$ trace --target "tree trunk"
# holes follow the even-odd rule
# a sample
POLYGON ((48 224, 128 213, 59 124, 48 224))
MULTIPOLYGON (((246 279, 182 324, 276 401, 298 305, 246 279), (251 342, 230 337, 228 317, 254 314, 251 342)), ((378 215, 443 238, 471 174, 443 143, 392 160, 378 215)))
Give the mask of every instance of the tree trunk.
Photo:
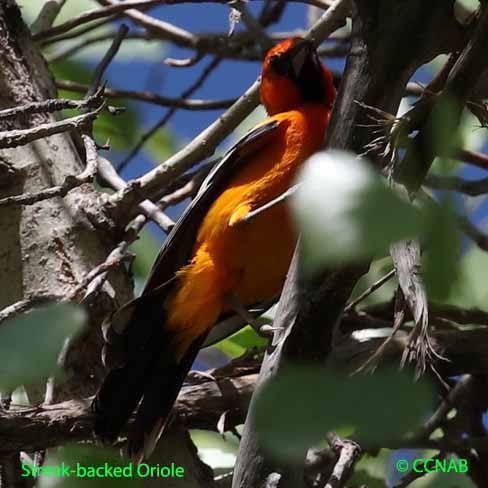
MULTIPOLYGON (((103 261, 117 242, 108 222, 103 228, 103 216, 99 212, 101 195, 87 184, 71 191, 65 198, 52 198, 29 206, 9 205, 0 208, 0 274, 3 283, 0 287, 0 309, 23 299, 43 294, 63 297, 74 289, 85 274, 103 261)), ((2 63, 0 74, 0 109, 55 98, 56 90, 46 64, 22 21, 19 10, 14 1, 9 0, 0 4, 0 56, 2 63)), ((67 175, 77 175, 84 169, 83 155, 78 152, 69 133, 63 133, 32 142, 23 146, 0 150, 0 197, 39 191, 62 183, 67 175)), ((73 346, 67 357, 68 380, 62 396, 79 397, 93 394, 104 371, 100 359, 101 336, 100 323, 104 316, 114 309, 115 302, 124 303, 131 295, 131 284, 127 273, 120 269, 111 273, 101 292, 90 306, 90 328, 73 346)), ((0 130, 27 128, 55 121, 55 116, 48 114, 35 114, 27 117, 0 120, 0 130)))

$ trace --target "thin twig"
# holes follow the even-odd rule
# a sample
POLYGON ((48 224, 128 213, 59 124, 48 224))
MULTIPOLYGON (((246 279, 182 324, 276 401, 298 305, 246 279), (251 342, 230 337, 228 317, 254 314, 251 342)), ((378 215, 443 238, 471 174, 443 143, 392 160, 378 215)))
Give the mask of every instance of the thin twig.
MULTIPOLYGON (((111 187, 116 190, 123 190, 127 188, 127 184, 124 179, 119 176, 110 161, 100 156, 99 173, 100 177, 111 187)), ((174 225, 174 222, 153 203, 147 200, 140 203, 139 206, 141 211, 159 225, 162 230, 169 232, 174 225)))
MULTIPOLYGON (((162 39, 171 41, 181 46, 192 48, 196 48, 198 43, 198 37, 186 30, 173 25, 164 21, 145 14, 138 10, 131 8, 124 8, 122 13, 136 24, 144 28, 153 35, 162 39)), ((122 3, 115 0, 98 0, 98 3, 104 6, 104 8, 115 7, 121 8, 122 3)), ((124 5, 128 6, 129 2, 124 2, 124 5)))
POLYGON ((125 11, 132 8, 148 8, 161 3, 161 0, 129 0, 122 3, 118 3, 100 8, 89 10, 59 25, 40 32, 33 36, 34 40, 39 40, 59 35, 69 31, 85 23, 125 11))
POLYGON ((460 223, 462 227, 463 232, 482 250, 488 252, 488 236, 480 230, 473 224, 470 221, 467 217, 462 217, 461 215, 460 219, 460 223))
POLYGON ((197 51, 193 56, 186 58, 182 59, 178 59, 169 57, 167 57, 162 61, 167 65, 173 67, 179 68, 183 68, 190 67, 198 63, 204 57, 204 53, 197 51))
POLYGON ((257 41, 261 47, 263 53, 270 49, 273 46, 273 42, 261 25, 253 16, 249 11, 246 4, 243 0, 233 0, 229 2, 230 6, 235 9, 240 13, 242 19, 246 25, 250 33, 257 41))
MULTIPOLYGON (((259 80, 256 80, 253 84, 236 103, 184 148, 151 171, 139 178, 132 190, 129 189, 111 196, 110 200, 119 215, 127 215, 128 209, 133 207, 136 202, 145 196, 149 196, 177 176, 183 173, 199 161, 212 155, 220 141, 233 131, 237 126, 258 104, 258 98, 259 80)), ((347 14, 349 4, 348 0, 339 0, 334 3, 334 7, 330 8, 312 28, 308 35, 312 37, 317 45, 324 39, 341 23, 347 14)))
POLYGON ((66 0, 47 0, 44 4, 36 19, 33 22, 30 27, 32 35, 35 35, 42 31, 49 29, 53 24, 55 20, 62 8, 66 2, 66 0))
MULTIPOLYGON (((109 16, 98 21, 90 23, 82 28, 77 29, 56 37, 46 39, 41 41, 40 46, 44 47, 60 42, 67 40, 80 38, 83 35, 99 28, 117 19, 122 16, 122 14, 118 14, 113 16, 109 16)), ((111 38, 114 36, 112 34, 111 38)))
MULTIPOLYGON (((51 54, 46 54, 45 57, 49 64, 58 62, 72 56, 82 50, 95 44, 104 42, 108 40, 112 41, 117 34, 117 32, 105 32, 99 33, 88 38, 82 38, 76 44, 68 43, 66 49, 60 49, 51 54)), ((131 32, 126 34, 124 40, 144 40, 148 42, 153 41, 148 34, 144 32, 131 32)))
POLYGON ((99 90, 90 96, 82 100, 62 99, 50 99, 39 102, 34 102, 24 105, 0 110, 0 120, 10 118, 16 117, 21 114, 25 116, 38 113, 48 113, 60 111, 67 109, 77 109, 79 110, 99 107, 101 103, 103 91, 103 86, 99 90))
MULTIPOLYGON (((109 88, 105 88, 104 95, 109 98, 118 99, 123 98, 162 106, 175 108, 192 111, 209 110, 215 110, 229 108, 237 99, 210 100, 174 98, 162 96, 148 91, 135 91, 109 88)), ((67 91, 80 92, 86 92, 88 85, 68 80, 56 80, 56 87, 67 91)))
POLYGON ((387 337, 371 355, 362 365, 355 370, 355 374, 369 370, 373 371, 379 363, 386 351, 390 343, 394 340, 395 336, 405 322, 406 315, 405 298, 400 288, 395 298, 394 322, 391 334, 387 337))
MULTIPOLYGON (((94 120, 104 108, 104 104, 101 104, 98 108, 91 112, 59 121, 49 123, 41 124, 35 127, 29 129, 9 130, 0 132, 0 149, 20 146, 39 139, 71 130, 82 128, 94 120)), ((3 198, 0 202, 6 201, 3 198)))
POLYGON ((120 47, 122 42, 129 30, 128 26, 124 24, 121 24, 113 41, 111 45, 97 66, 91 83, 89 88, 86 93, 86 97, 92 96, 98 89, 102 81, 102 78, 108 66, 111 62, 117 53, 120 47))
POLYGON ((436 410, 423 424, 419 430, 415 435, 415 439, 428 439, 435 430, 441 426, 446 419, 447 414, 461 402, 465 396, 466 392, 470 389, 473 379, 471 375, 466 375, 459 379, 454 387, 436 410))
POLYGON ((11 305, 5 308, 0 311, 0 324, 8 319, 10 319, 35 307, 54 301, 59 301, 62 297, 57 295, 51 294, 45 293, 47 294, 40 294, 30 297, 26 298, 11 305))
POLYGON ((300 185, 296 184, 280 195, 274 199, 262 206, 256 209, 251 211, 240 220, 237 224, 237 226, 244 225, 254 220, 257 216, 262 214, 284 201, 296 193, 300 185))
POLYGON ((479 180, 467 180, 463 178, 455 176, 449 177, 442 177, 434 175, 428 175, 425 181, 426 186, 435 189, 454 191, 471 196, 477 196, 488 193, 488 178, 484 178, 479 180))
MULTIPOLYGON (((171 119, 176 112, 177 108, 176 107, 172 107, 164 114, 162 118, 158 121, 144 134, 141 137, 134 147, 119 165, 116 171, 120 172, 128 165, 133 158, 153 135, 164 127, 171 119)), ((181 93, 180 98, 181 100, 185 100, 201 87, 213 71, 217 68, 221 61, 221 58, 215 57, 210 62, 202 71, 199 77, 185 90, 181 93)))
POLYGON ((392 269, 391 271, 381 278, 374 283, 360 295, 349 303, 344 309, 345 314, 346 313, 353 309, 375 291, 378 289, 391 279, 396 273, 395 269, 392 269))
POLYGON ((456 156, 456 158, 468 164, 470 164, 486 170, 488 170, 488 155, 478 152, 466 150, 459 150, 456 156))
POLYGON ((97 172, 98 160, 98 156, 95 143, 89 136, 83 133, 82 138, 85 147, 87 164, 85 168, 80 174, 75 176, 71 175, 66 176, 62 184, 34 193, 28 193, 7 197, 0 199, 0 206, 19 205, 32 205, 51 198, 58 197, 64 197, 72 190, 84 184, 92 181, 97 172))
POLYGON ((75 288, 70 293, 68 299, 71 300, 77 299, 80 294, 86 289, 87 289, 83 296, 83 300, 85 299, 99 289, 104 282, 106 278, 108 271, 124 262, 133 258, 133 256, 127 253, 127 246, 122 246, 119 244, 107 257, 104 262, 96 266, 90 271, 84 275, 75 288), (102 275, 102 277, 94 285, 94 280, 102 275))

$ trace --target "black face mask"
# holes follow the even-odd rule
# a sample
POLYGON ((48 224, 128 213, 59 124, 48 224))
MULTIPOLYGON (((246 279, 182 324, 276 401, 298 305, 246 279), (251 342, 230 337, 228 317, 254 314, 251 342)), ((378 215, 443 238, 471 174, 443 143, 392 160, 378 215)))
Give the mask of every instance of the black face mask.
POLYGON ((308 41, 298 41, 288 52, 274 55, 270 58, 269 63, 270 68, 278 75, 285 76, 294 82, 299 90, 303 101, 308 102, 325 102, 325 89, 323 77, 323 70, 320 61, 312 43, 308 41))

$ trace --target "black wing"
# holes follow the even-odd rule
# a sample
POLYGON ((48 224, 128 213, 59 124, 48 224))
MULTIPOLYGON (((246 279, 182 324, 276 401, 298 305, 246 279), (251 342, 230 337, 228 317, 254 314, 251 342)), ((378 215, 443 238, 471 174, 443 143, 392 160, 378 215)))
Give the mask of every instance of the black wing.
MULTIPOLYGON (((111 320, 111 327, 107 328, 108 340, 112 343, 117 343, 117 335, 124 333, 138 304, 142 304, 155 293, 161 295, 165 288, 169 289, 176 271, 189 262, 198 230, 204 217, 212 204, 224 189, 227 183, 250 156, 266 145, 275 134, 280 123, 276 121, 271 121, 257 127, 248 133, 236 143, 210 172, 202 184, 200 190, 188 206, 164 242, 152 267, 141 296, 126 304, 114 314, 111 320)), ((218 336, 223 338, 230 334, 225 333, 218 336)), ((237 330, 246 324, 243 323, 237 330)))
POLYGON ((95 430, 102 439, 113 441, 140 402, 133 432, 129 434, 131 452, 138 458, 142 449, 151 450, 164 426, 185 376, 205 338, 206 333, 195 339, 182 358, 176 358, 171 347, 173 341, 172 332, 164 329, 165 314, 164 302, 173 285, 174 273, 187 263, 191 256, 198 229, 209 208, 238 169, 244 165, 250 156, 264 146, 274 135, 279 123, 274 121, 256 128, 237 143, 207 177, 200 190, 166 240, 160 251, 143 292, 140 297, 125 305, 112 317, 111 322, 105 329, 104 362, 112 369, 100 389, 93 403, 93 408, 96 415, 95 430))
POLYGON ((272 121, 254 129, 237 142, 226 154, 222 159, 210 172, 203 182, 196 196, 188 206, 164 242, 154 263, 143 292, 146 293, 164 284, 174 276, 175 271, 187 264, 192 252, 197 232, 203 219, 211 205, 220 194, 240 166, 245 163, 246 159, 265 145, 274 134, 279 125, 278 121, 272 121), (159 265, 165 260, 165 266, 159 265))

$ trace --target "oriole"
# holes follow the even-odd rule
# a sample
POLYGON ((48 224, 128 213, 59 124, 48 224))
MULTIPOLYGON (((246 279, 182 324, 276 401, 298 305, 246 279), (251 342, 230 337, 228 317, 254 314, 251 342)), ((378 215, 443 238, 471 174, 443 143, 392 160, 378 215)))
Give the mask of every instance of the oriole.
POLYGON ((208 332, 219 319, 233 312, 232 303, 238 302, 245 307, 279 296, 296 243, 296 238, 286 203, 277 204, 248 222, 241 222, 247 214, 279 196, 288 189, 301 164, 321 146, 336 93, 330 72, 322 65, 312 42, 299 38, 291 38, 276 45, 268 52, 263 63, 260 96, 269 116, 236 144, 210 173, 198 193, 164 243, 141 296, 121 309, 113 318, 111 327, 115 332, 107 339, 115 344, 123 338, 124 363, 110 372, 97 395, 93 405, 96 416, 95 431, 107 442, 115 439, 133 412, 137 409, 136 419, 129 434, 129 454, 139 460, 151 453, 164 427, 185 377, 208 332))

